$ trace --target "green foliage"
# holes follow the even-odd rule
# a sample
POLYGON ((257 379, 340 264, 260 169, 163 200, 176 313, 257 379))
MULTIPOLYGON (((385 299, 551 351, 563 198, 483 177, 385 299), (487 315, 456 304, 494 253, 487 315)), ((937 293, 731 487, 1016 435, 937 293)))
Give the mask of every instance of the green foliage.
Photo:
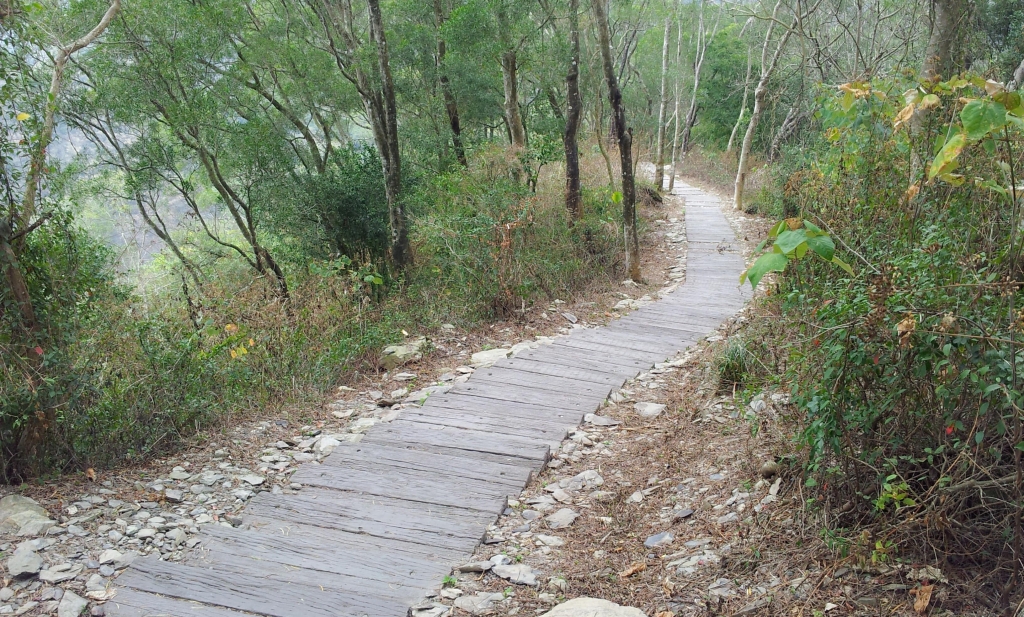
POLYGON ((319 246, 308 246, 304 253, 322 256, 326 253, 364 258, 371 261, 382 261, 387 251, 389 240, 388 211, 380 159, 374 148, 348 147, 334 152, 326 172, 307 178, 302 189, 299 209, 294 217, 277 226, 278 233, 291 234, 298 238, 310 238, 309 230, 320 231, 319 246))
POLYGON ((450 302, 481 315, 511 315, 540 298, 558 298, 579 289, 594 277, 611 270, 618 264, 618 245, 613 226, 606 222, 615 208, 605 200, 596 200, 584 193, 584 220, 569 228, 559 193, 532 194, 527 187, 502 177, 495 178, 485 174, 452 172, 424 185, 409 199, 413 209, 419 262, 410 283, 419 288, 430 287, 447 306, 450 302))
MULTIPOLYGON (((914 519, 941 520, 962 531, 948 536, 941 525, 902 538, 917 550, 941 535, 946 554, 977 563, 1007 551, 1013 498, 1009 485, 992 484, 983 493, 993 499, 979 504, 976 491, 964 490, 971 478, 1007 478, 1016 474, 1016 447, 1024 433, 1020 411, 1024 396, 1017 372, 1024 357, 1018 342, 1021 320, 1016 300, 1020 268, 1019 175, 1024 160, 1019 144, 1022 132, 1020 99, 981 79, 970 77, 916 84, 901 97, 901 83, 847 84, 839 94, 819 98, 820 139, 783 190, 805 215, 826 222, 868 265, 849 277, 822 276, 822 266, 813 261, 801 264, 800 275, 783 277, 780 302, 791 318, 797 340, 790 346, 789 372, 794 399, 806 419, 801 439, 817 486, 828 487, 843 504, 856 494, 849 516, 875 516, 897 525, 914 519), (919 170, 924 177, 906 180, 915 158, 931 162, 919 170)), ((897 547, 889 543, 874 547, 873 560, 889 560, 897 547)), ((794 236, 785 247, 799 246, 794 236)))
POLYGON ((771 252, 760 256, 740 277, 740 284, 749 279, 752 288, 755 288, 763 276, 769 272, 784 272, 790 261, 802 259, 809 251, 825 261, 835 264, 851 275, 855 274, 851 267, 835 255, 835 246, 831 238, 810 221, 797 218, 780 221, 770 229, 767 239, 757 249, 762 249, 769 239, 774 239, 771 252))

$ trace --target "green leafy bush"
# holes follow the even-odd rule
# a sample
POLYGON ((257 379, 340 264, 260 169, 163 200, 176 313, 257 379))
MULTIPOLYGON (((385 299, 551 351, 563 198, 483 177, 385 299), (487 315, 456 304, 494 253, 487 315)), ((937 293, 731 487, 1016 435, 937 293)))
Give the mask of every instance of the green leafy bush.
POLYGON ((1017 294, 1021 283, 1020 172, 1024 165, 1020 140, 1024 133, 1024 111, 1018 95, 977 77, 910 85, 888 82, 843 85, 838 95, 823 94, 819 100, 820 143, 803 159, 802 170, 782 189, 803 216, 842 237, 861 262, 854 277, 815 261, 803 261, 783 279, 780 299, 798 333, 789 364, 795 402, 805 414, 802 436, 813 481, 840 513, 839 524, 853 528, 857 522, 885 521, 906 550, 922 550, 937 541, 952 565, 984 564, 999 580, 1005 576, 1017 528, 1013 522, 1024 495, 1015 479, 1021 469, 1024 440, 1020 370, 1024 355, 1019 341, 1022 323, 1017 294))

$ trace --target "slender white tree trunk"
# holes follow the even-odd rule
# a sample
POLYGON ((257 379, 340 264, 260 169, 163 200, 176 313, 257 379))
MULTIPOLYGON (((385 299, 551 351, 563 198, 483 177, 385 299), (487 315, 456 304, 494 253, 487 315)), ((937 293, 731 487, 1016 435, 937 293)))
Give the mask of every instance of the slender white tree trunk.
POLYGON ((668 68, 669 37, 671 22, 671 17, 665 19, 663 42, 661 75, 660 88, 660 95, 656 151, 656 160, 655 181, 658 191, 662 190, 664 178, 665 155, 664 151, 666 127, 665 116, 667 104, 666 87, 668 68))
POLYGON ((746 75, 744 83, 744 88, 741 109, 736 123, 732 131, 727 145, 726 152, 728 153, 732 151, 738 130, 742 123, 745 113, 748 100, 750 79, 752 67, 752 47, 748 46, 748 58, 746 75))

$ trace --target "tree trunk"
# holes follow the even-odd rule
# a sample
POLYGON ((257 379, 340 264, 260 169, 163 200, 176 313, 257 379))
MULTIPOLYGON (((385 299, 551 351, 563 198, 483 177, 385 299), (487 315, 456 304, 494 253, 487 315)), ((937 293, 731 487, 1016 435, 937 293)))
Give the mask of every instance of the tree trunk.
POLYGON ((563 137, 566 165, 565 205, 569 216, 570 226, 581 218, 581 189, 578 144, 577 136, 582 112, 582 104, 579 87, 579 69, 580 55, 578 13, 578 0, 569 0, 571 58, 566 80, 567 92, 565 127, 563 137))
POLYGON ((397 107, 394 86, 390 68, 389 53, 381 15, 379 0, 367 0, 370 29, 370 40, 376 43, 380 87, 381 119, 381 130, 374 132, 380 137, 377 145, 382 155, 382 165, 385 178, 385 192, 389 207, 389 215, 391 230, 391 262, 400 271, 412 263, 412 255, 407 224, 407 216, 401 198, 401 164, 398 135, 397 107))
POLYGON ((734 191, 734 207, 742 210, 744 203, 744 192, 749 163, 749 156, 753 138, 764 109, 768 88, 769 81, 774 72, 785 46, 793 32, 797 27, 802 16, 797 16, 783 34, 777 43, 772 57, 768 59, 768 52, 781 4, 781 0, 774 7, 771 19, 764 40, 761 57, 761 74, 754 93, 754 107, 741 147, 734 191))
POLYGON ((67 63, 73 54, 89 45, 103 33, 120 9, 121 0, 113 0, 98 24, 83 37, 66 46, 59 48, 54 59, 54 65, 44 115, 43 126, 31 157, 23 201, 18 223, 20 229, 28 228, 35 214, 37 197, 40 187, 47 149, 52 139, 55 122, 57 99, 63 80, 63 76, 67 63))
POLYGON ((453 149, 459 162, 464 168, 469 166, 462 141, 461 132, 461 125, 457 102, 452 91, 449 79, 443 64, 446 53, 446 44, 441 34, 441 27, 444 23, 445 17, 442 9, 441 0, 434 0, 434 8, 437 31, 437 45, 436 66, 439 76, 439 83, 442 94, 452 136, 453 149))
POLYGON ((966 13, 966 7, 963 0, 932 0, 932 10, 931 31, 921 71, 923 78, 937 80, 942 76, 948 77, 956 72, 954 55, 963 37, 962 33, 961 22, 966 13))
POLYGON ((504 100, 504 113, 509 129, 511 145, 513 150, 520 151, 526 148, 526 140, 525 129, 519 108, 518 85, 518 74, 517 51, 509 49, 503 52, 501 58, 501 63, 503 78, 504 100))
POLYGON ((659 109, 657 130, 655 184, 659 191, 663 189, 664 177, 665 155, 664 151, 666 126, 665 115, 667 104, 667 96, 666 87, 668 68, 669 37, 671 22, 671 18, 666 18, 663 40, 659 109))
POLYGON ((752 48, 748 45, 748 55, 747 70, 745 80, 741 109, 735 125, 730 135, 726 150, 727 153, 731 152, 734 145, 735 138, 739 128, 741 126, 744 116, 749 94, 749 87, 752 65, 752 48))
POLYGON ((627 127, 624 107, 616 76, 611 50, 611 44, 608 18, 603 4, 605 0, 592 0, 592 5, 599 31, 599 40, 608 90, 619 148, 621 170, 623 226, 626 251, 626 267, 630 279, 637 283, 641 282, 641 276, 635 202, 635 188, 631 155, 632 131, 627 127))
POLYGON ((691 135, 692 129, 696 122, 698 109, 698 104, 697 100, 703 64, 708 47, 716 34, 721 14, 721 6, 714 25, 709 35, 706 29, 703 19, 704 4, 702 4, 699 16, 697 49, 694 62, 694 80, 690 104, 684 122, 680 149, 682 154, 689 152, 691 145, 691 135))
POLYGON ((671 154, 670 173, 668 189, 670 193, 674 188, 674 184, 676 173, 676 161, 679 133, 679 85, 677 80, 674 91, 674 110, 672 119, 673 125, 673 138, 671 148, 671 154))
POLYGON ((802 119, 802 115, 799 111, 799 102, 793 104, 788 111, 787 115, 772 141, 771 145, 769 149, 768 162, 776 162, 781 154, 781 146, 789 137, 795 133, 802 119))

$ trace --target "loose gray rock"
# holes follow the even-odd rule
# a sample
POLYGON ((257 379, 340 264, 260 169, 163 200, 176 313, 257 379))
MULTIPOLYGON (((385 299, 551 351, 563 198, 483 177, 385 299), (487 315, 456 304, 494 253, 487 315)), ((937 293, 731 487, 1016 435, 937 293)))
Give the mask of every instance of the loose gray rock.
POLYGON ((640 416, 646 419, 652 419, 658 417, 666 409, 666 405, 662 404, 647 402, 639 402, 634 405, 635 409, 640 416))
POLYGON ((122 553, 113 549, 108 549, 99 554, 98 563, 103 564, 112 564, 122 559, 123 557, 122 553))
POLYGON ((66 563, 39 571, 39 579, 44 582, 54 584, 70 580, 78 576, 85 569, 82 564, 73 565, 66 563))
POLYGON ((58 617, 78 617, 88 607, 88 602, 83 598, 70 591, 66 591, 58 606, 57 613, 58 617))
POLYGON ((560 537, 542 534, 535 534, 534 539, 538 542, 549 547, 559 547, 564 546, 565 540, 560 537))
POLYGON ((165 489, 165 495, 166 499, 171 502, 178 503, 183 500, 183 492, 179 490, 175 489, 165 489))
POLYGON ((540 617, 646 617, 645 613, 639 608, 618 605, 607 600, 587 597, 575 598, 557 606, 540 617))
POLYGON ((735 512, 731 512, 723 516, 717 518, 716 522, 723 525, 738 522, 740 519, 739 515, 735 512))
POLYGON ((410 617, 442 617, 446 615, 450 612, 451 608, 443 604, 429 601, 422 603, 414 606, 410 608, 410 617))
POLYGON ((503 593, 477 593, 477 594, 462 596, 454 601, 455 607, 474 615, 484 615, 493 611, 495 603, 500 602, 504 599, 503 593))
POLYGON ((457 571, 461 573, 474 573, 485 572, 491 569, 494 564, 490 561, 480 561, 478 562, 473 562, 462 565, 457 568, 457 571))
POLYGON ((644 543, 644 546, 648 548, 654 548, 666 546, 670 544, 674 541, 674 535, 670 532, 666 531, 658 534, 653 535, 647 538, 644 543))
POLYGON ((604 485, 603 477, 595 470, 586 470, 569 479, 564 488, 570 491, 576 491, 585 489, 589 490, 604 485))
POLYGON ((709 594, 712 598, 719 598, 726 599, 734 597, 738 595, 731 580, 724 578, 720 578, 710 585, 708 590, 709 594))
POLYGON ((545 518, 547 522, 548 527, 552 529, 560 529, 569 527, 579 516, 579 514, 573 510, 568 508, 563 508, 545 518))
POLYGON ((677 510, 673 515, 674 520, 682 520, 688 518, 694 514, 694 509, 685 508, 687 509, 677 510))
POLYGON ((265 477, 257 474, 247 474, 237 478, 241 481, 252 486, 258 486, 262 485, 265 481, 265 477))
POLYGON ((589 413, 584 416, 584 421, 595 426, 615 426, 621 424, 621 422, 608 417, 598 415, 593 413, 589 413))
POLYGON ((497 565, 493 567, 491 571, 498 576, 516 584, 538 587, 539 583, 537 577, 540 573, 524 563, 510 565, 497 565))
POLYGON ((7 570, 9 575, 16 578, 27 577, 37 574, 42 569, 43 561, 41 557, 33 551, 27 550, 17 550, 14 554, 7 562, 7 570))

